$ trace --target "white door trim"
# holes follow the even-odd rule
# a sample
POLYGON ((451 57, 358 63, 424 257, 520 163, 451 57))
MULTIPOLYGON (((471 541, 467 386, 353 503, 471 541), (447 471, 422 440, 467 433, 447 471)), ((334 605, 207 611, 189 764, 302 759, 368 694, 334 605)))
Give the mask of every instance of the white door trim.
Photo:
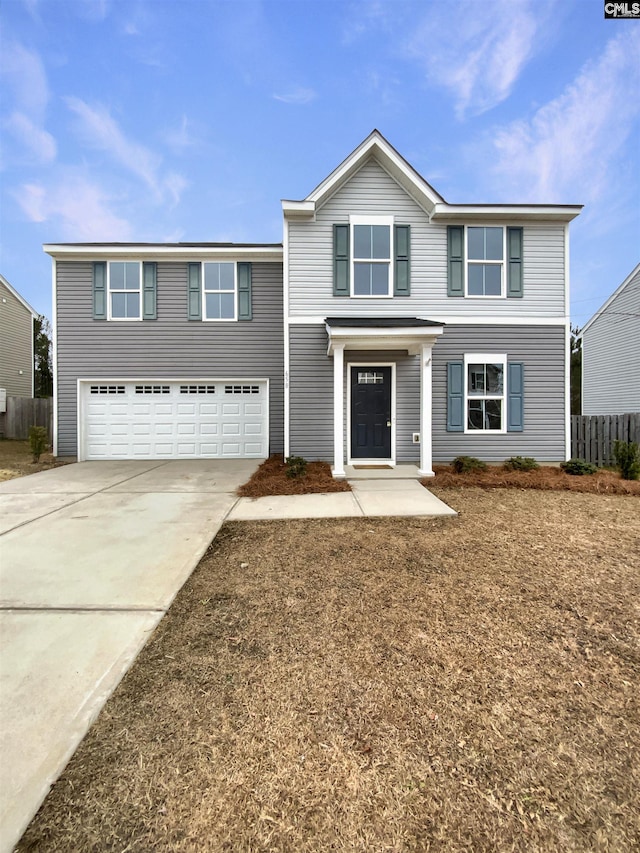
POLYGON ((366 362, 358 361, 346 361, 346 389, 347 393, 346 408, 347 416, 346 420, 347 426, 347 464, 351 465, 358 464, 378 464, 387 462, 395 467, 396 461, 396 362, 387 362, 375 360, 366 362), (381 367, 391 367, 391 459, 382 458, 370 459, 360 458, 352 459, 351 450, 351 367, 365 367, 370 368, 381 367))

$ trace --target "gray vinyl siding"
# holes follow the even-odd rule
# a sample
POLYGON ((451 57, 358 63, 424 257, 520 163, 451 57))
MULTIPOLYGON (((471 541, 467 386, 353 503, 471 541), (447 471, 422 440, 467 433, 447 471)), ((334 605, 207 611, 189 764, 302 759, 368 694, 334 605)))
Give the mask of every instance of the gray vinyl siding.
POLYGON ((133 379, 154 378, 269 379, 270 452, 283 452, 283 374, 282 265, 278 263, 252 263, 252 290, 253 320, 244 322, 207 322, 187 320, 187 263, 165 261, 157 264, 157 320, 134 322, 99 321, 92 318, 92 262, 57 262, 57 311, 58 453, 62 456, 77 454, 77 378, 133 379))
POLYGON ((371 315, 428 317, 436 320, 446 317, 512 317, 519 316, 552 317, 565 316, 565 231, 562 223, 523 223, 524 295, 521 299, 477 299, 447 297, 447 239, 446 224, 429 222, 426 214, 396 181, 390 177, 375 160, 368 160, 358 172, 319 209, 314 222, 289 222, 289 269, 290 285, 289 314, 294 317, 371 315), (385 299, 333 297, 333 223, 348 223, 350 214, 368 214, 393 215, 396 223, 411 225, 411 296, 385 299))
POLYGON ((501 462, 514 455, 531 456, 541 462, 557 462, 565 460, 565 366, 567 354, 565 329, 560 326, 447 326, 443 335, 433 349, 433 463, 449 462, 458 455, 471 455, 488 462, 501 462), (524 366, 524 431, 493 435, 455 433, 446 431, 447 362, 463 360, 465 353, 506 354, 508 362, 522 362, 524 366))
POLYGON ((13 293, 0 282, 0 388, 6 389, 8 396, 31 397, 33 393, 32 379, 33 375, 33 341, 32 337, 33 319, 31 312, 15 297, 13 293))
MULTIPOLYGON (((542 462, 557 462, 565 459, 565 329, 558 326, 458 326, 448 325, 433 349, 433 462, 449 462, 457 455, 472 455, 489 462, 501 462, 513 455, 532 456, 542 462), (524 363, 524 432, 496 435, 450 433, 446 431, 447 362, 463 360, 465 353, 507 354, 508 361, 524 363)), ((319 324, 290 326, 291 359, 290 376, 291 453, 310 459, 333 460, 333 359, 327 355, 327 338, 325 326, 319 324)), ((412 433, 419 431, 420 378, 418 357, 383 351, 365 353, 345 351, 345 450, 347 446, 347 424, 346 401, 349 364, 353 362, 376 364, 396 362, 396 459, 398 463, 419 462, 419 445, 412 444, 412 433)))
POLYGON ((583 337, 583 377, 582 412, 586 415, 604 415, 640 412, 640 266, 626 285, 586 330, 583 337))

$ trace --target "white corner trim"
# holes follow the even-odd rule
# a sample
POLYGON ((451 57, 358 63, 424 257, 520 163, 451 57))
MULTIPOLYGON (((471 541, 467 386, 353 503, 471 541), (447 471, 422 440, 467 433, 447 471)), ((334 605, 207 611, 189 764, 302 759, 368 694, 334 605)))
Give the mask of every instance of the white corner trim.
POLYGON ((290 456, 290 347, 289 314, 289 292, 290 288, 289 273, 289 223, 283 217, 283 389, 284 443, 283 450, 285 459, 290 456))
POLYGON ((57 313, 57 263, 55 259, 52 259, 52 362, 53 384, 53 426, 52 447, 54 457, 58 455, 58 401, 59 397, 58 384, 58 346, 57 313))

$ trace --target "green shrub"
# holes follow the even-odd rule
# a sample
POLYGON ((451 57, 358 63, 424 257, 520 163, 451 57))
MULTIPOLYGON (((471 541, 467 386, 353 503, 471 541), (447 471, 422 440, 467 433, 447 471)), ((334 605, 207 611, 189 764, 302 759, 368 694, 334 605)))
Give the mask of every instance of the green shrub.
POLYGON ((48 434, 46 428, 41 426, 32 426, 29 431, 29 438, 30 448, 33 455, 33 462, 36 463, 39 461, 40 457, 48 448, 48 434))
POLYGON ((286 476, 290 478, 296 478, 305 476, 307 467, 307 462, 303 457, 297 456, 290 456, 285 460, 287 467, 286 476))
POLYGON ((598 470, 596 466, 582 459, 573 458, 566 462, 561 463, 560 467, 568 474, 577 476, 595 474, 598 470))
POLYGON ((534 458, 530 457, 515 456, 505 461, 503 466, 506 470, 515 471, 530 471, 538 469, 540 466, 534 458))
POLYGON ((484 470, 488 467, 486 463, 476 458, 467 456, 457 456, 452 462, 452 467, 456 473, 465 473, 477 470, 484 470))
POLYGON ((636 442, 625 442, 617 440, 614 443, 614 457, 622 478, 626 480, 636 480, 640 479, 640 449, 636 442))

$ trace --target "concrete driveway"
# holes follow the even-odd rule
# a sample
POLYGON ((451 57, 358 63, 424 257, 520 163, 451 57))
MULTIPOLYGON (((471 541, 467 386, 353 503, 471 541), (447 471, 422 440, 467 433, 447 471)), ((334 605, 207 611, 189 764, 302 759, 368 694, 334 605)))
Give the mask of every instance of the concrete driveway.
POLYGON ((202 460, 159 462, 89 462, 70 465, 0 484, 0 851, 11 850, 104 704, 149 637, 235 503, 235 489, 250 477, 260 460, 202 460))

